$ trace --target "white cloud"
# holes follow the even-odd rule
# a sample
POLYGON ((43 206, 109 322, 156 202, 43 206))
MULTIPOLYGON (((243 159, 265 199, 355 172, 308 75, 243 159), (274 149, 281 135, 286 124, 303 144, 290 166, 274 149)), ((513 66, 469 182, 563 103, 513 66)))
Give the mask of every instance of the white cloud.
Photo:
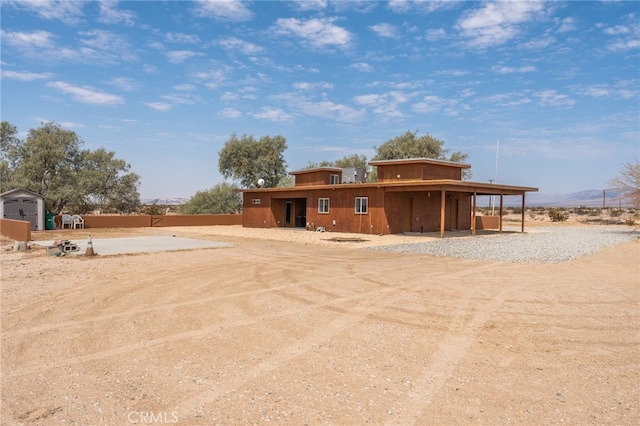
POLYGON ((183 105, 191 105, 196 104, 196 100, 194 100, 193 96, 188 94, 175 94, 173 95, 165 95, 159 96, 163 99, 169 101, 174 104, 183 105))
POLYGON ((145 103, 145 105, 153 109, 164 112, 168 111, 173 107, 169 104, 160 102, 148 102, 150 103, 145 103))
POLYGON ((235 50, 247 55, 254 55, 259 53, 263 51, 262 47, 242 40, 235 37, 229 37, 222 39, 218 40, 218 44, 224 48, 228 50, 235 50))
POLYGON ((381 23, 368 27, 373 31, 380 37, 387 38, 391 38, 393 39, 398 37, 398 33, 396 27, 390 24, 386 23, 381 23))
POLYGON ((68 122, 62 122, 60 123, 61 127, 70 129, 73 128, 82 128, 87 127, 83 124, 74 122, 70 122, 66 121, 68 122))
POLYGON ((292 3, 296 6, 296 10, 305 11, 319 11, 325 9, 327 6, 327 0, 297 0, 292 3))
POLYGON ((557 41, 554 37, 547 35, 540 37, 531 39, 522 44, 523 47, 529 49, 534 49, 536 50, 545 49, 557 41))
POLYGON ((534 72, 537 70, 536 67, 532 66, 510 67, 502 66, 503 67, 498 67, 494 66, 492 70, 500 74, 525 73, 534 72))
POLYGON ((100 15, 97 21, 108 24, 116 24, 121 23, 127 26, 135 26, 136 14, 131 11, 121 10, 117 9, 118 1, 104 0, 99 1, 100 11, 100 15))
POLYGON ((47 83, 47 86, 54 88, 66 94, 72 95, 73 99, 81 103, 96 105, 116 105, 124 103, 124 99, 120 96, 107 93, 98 90, 90 87, 83 87, 75 86, 71 84, 59 81, 47 83))
POLYGON ((208 87, 214 89, 216 88, 226 80, 225 68, 220 68, 206 72, 198 72, 193 74, 193 78, 200 82, 204 83, 208 87))
POLYGON ((554 90, 544 90, 533 94, 537 97, 542 105, 557 106, 561 107, 564 106, 573 106, 576 102, 567 96, 568 95, 559 94, 554 90))
POLYGON ((216 19, 225 20, 236 22, 243 22, 252 19, 253 15, 252 13, 245 3, 239 0, 195 0, 196 6, 194 10, 195 15, 201 17, 208 17, 216 19))
POLYGON ((335 86, 331 83, 325 82, 314 83, 304 82, 298 82, 293 84, 293 87, 298 90, 304 90, 306 91, 318 89, 333 89, 334 87, 335 86))
POLYGON ((201 41, 198 35, 192 35, 181 33, 172 33, 170 32, 165 35, 165 40, 168 42, 174 43, 197 44, 201 41))
POLYGON ((56 19, 68 25, 75 25, 82 22, 84 2, 63 0, 33 0, 29 1, 3 1, 3 5, 8 5, 32 12, 44 19, 56 19))
POLYGON ((374 68, 370 65, 366 63, 362 62, 357 62, 359 63, 354 63, 350 65, 350 68, 360 72, 373 72, 374 68))
POLYGON ((355 122, 361 120, 365 114, 365 110, 358 110, 345 105, 334 103, 330 101, 311 102, 311 101, 296 98, 291 100, 292 105, 303 113, 309 116, 320 117, 334 120, 340 122, 355 122))
POLYGON ((203 55, 197 52, 186 50, 178 50, 176 51, 170 51, 165 53, 170 63, 180 63, 192 57, 203 55))
POLYGON ((45 79, 49 79, 54 75, 51 73, 40 73, 24 72, 4 70, 2 72, 2 77, 12 79, 23 81, 32 81, 45 79))
POLYGON ((226 108, 224 109, 218 113, 218 116, 225 118, 234 119, 238 118, 242 116, 242 112, 239 111, 233 108, 226 108))
POLYGON ((84 45, 89 47, 89 49, 74 49, 64 48, 59 52, 55 53, 59 55, 67 51, 68 58, 76 60, 80 62, 93 63, 97 62, 112 63, 116 63, 122 60, 130 61, 136 60, 136 56, 126 38, 121 35, 109 31, 99 30, 91 30, 84 32, 80 32, 80 35, 84 37, 79 41, 84 45))
POLYGON ((282 109, 270 107, 262 107, 262 112, 253 114, 254 118, 264 119, 270 121, 275 121, 280 122, 285 121, 289 121, 293 119, 293 117, 282 110, 282 109))
POLYGON ((502 44, 519 34, 519 25, 535 20, 544 10, 544 2, 534 1, 491 1, 493 2, 481 3, 481 7, 466 12, 456 25, 463 37, 467 38, 471 47, 485 48, 502 44))
POLYGON ((192 84, 182 84, 173 86, 174 91, 175 90, 182 91, 191 91, 196 90, 196 86, 192 84))
POLYGON ((430 41, 438 41, 443 39, 447 37, 447 35, 446 31, 442 28, 437 28, 439 29, 429 29, 425 31, 425 35, 427 40, 430 41))
POLYGON ((560 25, 557 31, 561 33, 565 32, 569 32, 577 30, 577 24, 575 19, 571 17, 568 17, 561 20, 560 25))
POLYGON ((333 46, 342 47, 348 47, 351 40, 351 34, 343 28, 333 24, 335 19, 323 18, 310 19, 305 21, 292 18, 279 18, 276 22, 276 31, 277 33, 300 38, 306 43, 317 48, 321 48, 333 46))
POLYGON ((30 32, 10 32, 2 30, 0 33, 3 43, 24 50, 30 50, 36 48, 44 49, 49 47, 53 44, 52 41, 53 34, 49 32, 41 30, 30 32))
POLYGON ((111 79, 108 83, 119 88, 124 91, 129 92, 134 91, 138 86, 136 82, 130 78, 126 77, 118 77, 111 79))
POLYGON ((428 13, 443 9, 455 7, 457 2, 449 0, 430 0, 426 1, 418 0, 420 1, 398 0, 390 0, 388 3, 388 8, 396 13, 407 13, 411 12, 424 13, 428 13))

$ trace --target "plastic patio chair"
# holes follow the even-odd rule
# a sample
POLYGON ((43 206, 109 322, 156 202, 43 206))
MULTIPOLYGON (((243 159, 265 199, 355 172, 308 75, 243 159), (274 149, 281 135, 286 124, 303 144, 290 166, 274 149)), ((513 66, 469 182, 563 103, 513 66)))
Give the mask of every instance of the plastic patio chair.
POLYGON ((63 214, 62 216, 61 223, 62 230, 63 229, 68 225, 70 229, 73 228, 74 224, 73 220, 73 216, 68 214, 63 214))
POLYGON ((73 215, 72 217, 72 221, 73 229, 75 229, 79 228, 84 229, 84 222, 83 218, 79 215, 73 215))

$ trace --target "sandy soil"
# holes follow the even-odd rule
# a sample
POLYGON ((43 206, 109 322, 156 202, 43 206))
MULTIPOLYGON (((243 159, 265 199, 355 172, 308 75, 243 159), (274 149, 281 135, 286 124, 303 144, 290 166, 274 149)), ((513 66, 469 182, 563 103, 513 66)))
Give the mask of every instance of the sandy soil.
MULTIPOLYGON (((245 230, 235 226, 122 230, 90 230, 94 237, 165 234, 232 242, 231 248, 106 257, 55 258, 35 249, 26 253, 2 252, 1 329, 2 424, 185 424, 395 424, 637 424, 640 417, 640 241, 624 244, 575 261, 558 264, 510 264, 357 250, 367 244, 401 242, 416 236, 366 236, 367 242, 327 241, 339 235, 277 230, 245 230)), ((85 238, 88 230, 35 233, 35 239, 85 238)))

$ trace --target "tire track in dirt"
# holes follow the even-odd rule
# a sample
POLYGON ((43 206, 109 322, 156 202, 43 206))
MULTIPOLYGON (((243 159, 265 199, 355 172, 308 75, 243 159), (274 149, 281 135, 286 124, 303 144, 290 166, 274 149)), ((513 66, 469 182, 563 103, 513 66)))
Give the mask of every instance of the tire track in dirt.
MULTIPOLYGON (((422 281, 408 286, 385 287, 369 293, 367 298, 355 307, 351 307, 321 329, 317 329, 301 340, 264 360, 255 366, 242 371, 235 376, 233 381, 212 391, 203 392, 174 406, 169 410, 181 413, 201 413, 203 406, 268 373, 283 367, 292 360, 304 354, 329 339, 363 322, 369 318, 371 312, 389 306, 405 297, 406 293, 424 285, 422 281), (391 297, 395 292, 396 296, 391 297)), ((442 273, 431 275, 428 278, 459 278, 495 268, 495 264, 487 264, 471 269, 466 269, 453 273, 442 273)))
MULTIPOLYGON (((162 337, 91 354, 74 357, 43 365, 39 364, 35 366, 16 369, 3 375, 5 377, 23 376, 41 371, 80 363, 93 361, 137 350, 159 346, 173 341, 203 337, 222 329, 245 326, 276 318, 296 315, 313 310, 330 307, 352 301, 377 295, 381 290, 377 289, 372 291, 343 297, 333 300, 312 304, 308 300, 304 306, 267 314, 260 315, 244 319, 218 323, 213 326, 202 329, 194 330, 162 337)), ((109 320, 115 317, 128 317, 134 312, 156 311, 160 308, 155 307, 147 309, 130 311, 105 316, 101 319, 109 320)), ((253 295, 271 290, 269 289, 258 289, 242 292, 242 295, 253 295)), ((386 287, 381 291, 406 291, 406 287, 386 287)), ((210 299, 219 300, 236 297, 238 293, 231 295, 218 296, 210 299)), ((183 302, 170 305, 189 305, 193 302, 202 304, 202 298, 195 301, 183 302)), ((87 325, 95 323, 94 319, 82 323, 87 325)), ((297 286, 299 284, 289 284, 281 287, 297 286)), ((68 322, 72 327, 77 322, 68 322)), ((272 290, 279 291, 279 287, 272 288, 272 290)))
POLYGON ((465 326, 464 321, 464 315, 467 311, 474 293, 468 291, 457 305, 447 334, 432 357, 430 362, 421 375, 413 380, 413 386, 411 392, 407 396, 402 412, 392 420, 385 424, 390 425, 416 425, 435 397, 437 393, 447 381, 455 369, 463 359, 472 344, 477 333, 481 328, 504 303, 508 295, 519 288, 519 286, 513 286, 500 292, 492 299, 483 305, 465 326))

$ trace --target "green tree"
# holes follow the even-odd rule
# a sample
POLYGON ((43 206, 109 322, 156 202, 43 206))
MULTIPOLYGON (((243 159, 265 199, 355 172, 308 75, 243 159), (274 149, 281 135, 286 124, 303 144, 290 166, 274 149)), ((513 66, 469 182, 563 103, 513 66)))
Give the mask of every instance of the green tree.
POLYGON ((281 136, 264 136, 257 140, 250 135, 243 135, 240 139, 234 133, 226 142, 219 154, 219 170, 224 177, 239 180, 242 187, 248 188, 258 186, 258 179, 264 179, 266 187, 277 187, 280 181, 286 174, 286 164, 283 154, 287 147, 285 138, 281 136))
POLYGON ((137 191, 139 176, 129 172, 130 166, 123 161, 115 158, 114 153, 100 149, 94 152, 80 149, 83 142, 75 132, 62 129, 58 124, 50 122, 30 130, 25 140, 13 140, 5 143, 4 129, 11 129, 11 125, 3 123, 2 158, 2 167, 7 169, 8 180, 3 182, 3 191, 18 188, 23 188, 44 195, 47 211, 59 213, 65 210, 77 213, 86 213, 98 208, 108 211, 132 211, 139 203, 139 195, 137 191))
MULTIPOLYGON (((386 160, 416 158, 427 158, 457 162, 464 162, 469 156, 459 151, 451 153, 448 157, 449 150, 444 149, 444 142, 430 135, 418 136, 418 131, 413 132, 408 131, 403 134, 387 141, 375 148, 377 153, 372 160, 386 160)), ((470 170, 465 170, 464 173, 465 178, 470 178, 470 170)))
POLYGON ((115 152, 107 151, 102 147, 94 151, 84 150, 80 153, 80 163, 82 167, 77 170, 76 180, 79 191, 82 195, 76 202, 75 211, 87 213, 93 210, 98 209, 105 213, 123 212, 128 213, 135 211, 139 206, 139 194, 137 190, 139 175, 130 172, 131 166, 123 160, 115 158, 115 152))
POLYGON ((242 208, 242 197, 237 191, 237 187, 226 183, 220 183, 210 189, 203 191, 199 191, 186 202, 182 207, 183 214, 232 214, 239 213, 242 208))
POLYGON ((364 155, 353 154, 334 161, 324 161, 317 163, 310 163, 307 168, 327 167, 346 168, 362 168, 367 169, 368 165, 367 157, 364 155))
POLYGON ((631 200, 634 205, 640 208, 640 163, 636 160, 635 164, 628 162, 624 164, 619 176, 611 180, 610 183, 616 190, 620 191, 623 195, 631 200))
POLYGON ((2 121, 0 124, 0 192, 4 192, 12 183, 14 176, 13 170, 15 169, 16 151, 20 141, 17 137, 17 128, 6 121, 2 121))

